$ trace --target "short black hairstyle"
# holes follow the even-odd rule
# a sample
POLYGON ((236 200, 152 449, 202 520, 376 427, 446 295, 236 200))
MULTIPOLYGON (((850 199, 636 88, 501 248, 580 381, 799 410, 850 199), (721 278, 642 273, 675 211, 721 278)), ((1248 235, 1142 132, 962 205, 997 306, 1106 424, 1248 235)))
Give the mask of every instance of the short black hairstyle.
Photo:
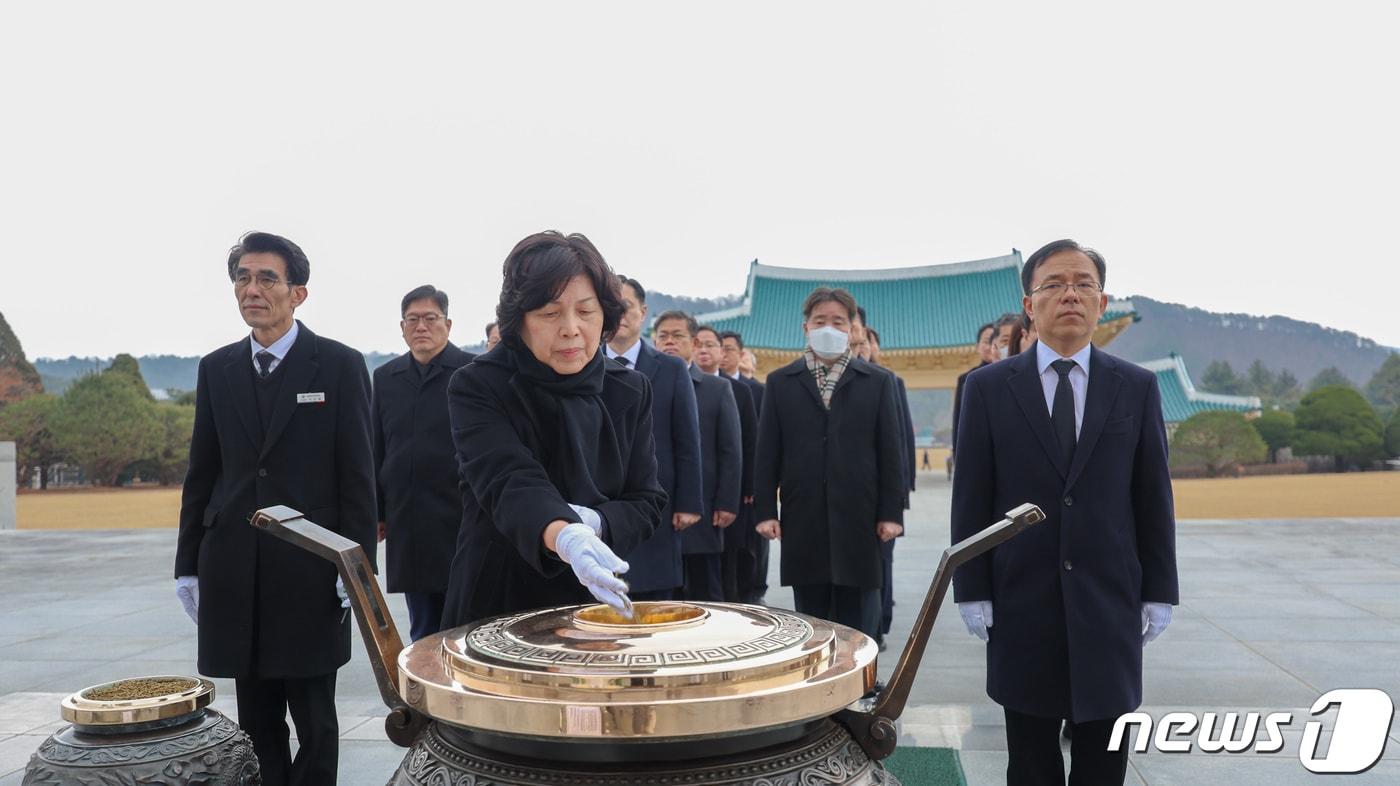
POLYGON ((843 288, 833 288, 821 286, 813 290, 804 301, 803 308, 804 319, 809 318, 814 308, 824 302, 838 302, 846 311, 849 319, 854 320, 857 315, 857 304, 853 296, 843 288))
POLYGON ((1008 312, 999 317, 993 324, 994 333, 993 338, 1000 333, 1001 329, 1008 325, 1014 325, 1019 326, 1021 323, 1021 314, 1017 312, 1008 312))
POLYGON ((497 322, 493 321, 486 324, 484 331, 485 337, 488 342, 490 339, 491 330, 497 327, 497 322))
POLYGON ((620 284, 624 284, 631 287, 635 292, 640 304, 645 304, 647 295, 645 288, 635 279, 625 276, 619 276, 619 280, 620 284))
POLYGON ((881 344, 879 332, 875 328, 865 325, 865 331, 866 331, 868 340, 873 340, 876 345, 881 344))
POLYGON ((695 330, 693 335, 698 338, 698 333, 700 332, 707 331, 712 333, 716 336, 716 341, 722 345, 723 338, 719 331, 711 325, 706 324, 704 325, 699 325, 695 330))
POLYGON ((984 324, 979 327, 976 334, 977 340, 980 344, 982 334, 986 331, 991 330, 995 336, 996 327, 994 323, 989 322, 984 324))
POLYGON ((738 349, 743 350, 745 347, 742 336, 739 332, 731 330, 727 330, 720 333, 719 335, 721 343, 726 339, 735 339, 738 349))
POLYGON ((652 330, 654 331, 656 326, 665 321, 678 319, 684 322, 689 335, 694 338, 699 329, 698 322, 689 314, 681 310, 672 309, 661 314, 652 322, 652 330))
POLYGON ((1093 249, 1083 246, 1071 239, 1060 239, 1042 246, 1027 259, 1021 271, 1021 280, 1024 295, 1031 295, 1033 274, 1036 269, 1053 255, 1066 251, 1078 251, 1088 257, 1094 265, 1098 274, 1100 287, 1104 287, 1106 280, 1106 264, 1102 255, 1093 249))
POLYGON ((425 284, 412 290, 405 295, 401 302, 401 316, 405 315, 409 306, 417 300, 428 299, 433 300, 445 318, 448 314, 448 294, 431 285, 425 284))
POLYGON ((859 320, 863 326, 868 327, 869 323, 866 311, 863 306, 857 305, 856 310, 859 320))
POLYGON ((242 236, 239 242, 230 248, 227 262, 228 274, 231 281, 235 278, 239 261, 244 255, 252 253, 273 253, 279 255, 284 261, 288 283, 294 286, 301 286, 308 283, 310 272, 309 260, 303 250, 291 240, 274 234, 257 231, 250 231, 242 236))
POLYGON ((603 316, 602 342, 611 340, 624 311, 618 279, 594 245, 584 235, 576 233, 566 235, 550 230, 533 234, 519 241, 507 256, 502 267, 503 281, 496 313, 502 341, 518 336, 527 313, 542 307, 555 300, 575 276, 585 275, 593 285, 603 316))

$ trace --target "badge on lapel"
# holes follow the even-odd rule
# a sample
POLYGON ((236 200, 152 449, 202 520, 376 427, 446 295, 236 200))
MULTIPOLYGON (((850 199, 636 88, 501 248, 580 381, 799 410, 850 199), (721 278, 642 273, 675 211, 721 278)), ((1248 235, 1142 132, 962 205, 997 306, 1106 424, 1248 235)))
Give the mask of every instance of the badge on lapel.
POLYGON ((298 405, 309 404, 324 404, 326 400, 325 392, 309 392, 307 393, 298 393, 296 396, 296 401, 298 405))

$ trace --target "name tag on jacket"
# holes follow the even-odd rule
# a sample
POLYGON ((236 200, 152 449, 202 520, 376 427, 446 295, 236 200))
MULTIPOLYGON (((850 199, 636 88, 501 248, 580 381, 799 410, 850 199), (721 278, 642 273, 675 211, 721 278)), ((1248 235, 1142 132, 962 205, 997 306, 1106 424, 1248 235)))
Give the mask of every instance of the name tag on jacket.
POLYGON ((324 404, 326 400, 325 392, 310 392, 308 393, 297 393, 296 400, 298 405, 305 404, 324 404))

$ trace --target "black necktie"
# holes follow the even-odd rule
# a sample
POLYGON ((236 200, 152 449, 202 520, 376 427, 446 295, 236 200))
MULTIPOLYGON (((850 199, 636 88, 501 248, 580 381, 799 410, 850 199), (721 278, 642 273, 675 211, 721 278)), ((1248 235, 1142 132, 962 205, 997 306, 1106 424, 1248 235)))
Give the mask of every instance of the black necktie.
POLYGON ((265 379, 270 375, 270 368, 275 356, 269 352, 264 350, 258 352, 255 356, 259 369, 260 378, 265 379))
POLYGON ((630 367, 631 364, 628 358, 624 356, 617 356, 615 359, 616 361, 625 367, 630 367))
POLYGON ((1071 465, 1075 450, 1076 440, 1075 410, 1073 390, 1069 378, 1069 372, 1078 365, 1072 360, 1057 360, 1051 364, 1058 376, 1051 412, 1052 426, 1061 450, 1061 454, 1066 470, 1071 465))

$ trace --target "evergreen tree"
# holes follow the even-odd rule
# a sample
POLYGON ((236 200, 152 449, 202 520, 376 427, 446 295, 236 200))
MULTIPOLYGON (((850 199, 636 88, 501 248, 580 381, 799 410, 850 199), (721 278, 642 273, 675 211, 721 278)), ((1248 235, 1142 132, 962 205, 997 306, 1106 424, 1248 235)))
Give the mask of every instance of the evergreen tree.
POLYGON ((1208 392, 1233 395, 1240 395, 1245 382, 1234 371, 1228 362, 1218 360, 1210 362, 1201 378, 1201 389, 1208 392))
POLYGON ((1262 462, 1269 451, 1266 443, 1241 413, 1221 410, 1197 412, 1179 425, 1171 440, 1170 461, 1174 467, 1204 466, 1212 478, 1236 464, 1262 462))
POLYGON ((1324 387, 1333 386, 1342 386, 1354 388, 1354 384, 1340 370, 1333 366, 1329 366, 1318 372, 1308 384, 1308 393, 1314 392, 1324 387))
POLYGON ((1267 445, 1269 453, 1269 462, 1276 462, 1279 450, 1293 445, 1296 434, 1296 420, 1293 414, 1284 410, 1271 409, 1263 412, 1260 417, 1249 421, 1267 445))
POLYGON ((91 482, 98 485, 114 485, 125 468, 137 461, 157 455, 161 448, 164 430, 148 390, 137 386, 126 374, 118 372, 88 375, 75 381, 62 396, 51 417, 51 428, 56 445, 69 459, 81 466, 91 482))
POLYGON ((1297 433, 1294 446, 1297 453, 1304 455, 1333 455, 1337 471, 1344 471, 1349 464, 1363 466, 1382 457, 1384 430, 1379 416, 1357 390, 1344 384, 1320 387, 1303 398, 1296 412, 1297 433))
POLYGON ((1386 410, 1400 406, 1400 353, 1392 352, 1366 385, 1366 394, 1369 400, 1379 409, 1386 410))
POLYGON ((40 489, 48 488, 48 468, 64 459, 56 444, 51 430, 51 420, 59 398, 47 393, 27 397, 0 409, 0 441, 15 441, 19 477, 25 485, 36 469, 39 471, 40 489))

